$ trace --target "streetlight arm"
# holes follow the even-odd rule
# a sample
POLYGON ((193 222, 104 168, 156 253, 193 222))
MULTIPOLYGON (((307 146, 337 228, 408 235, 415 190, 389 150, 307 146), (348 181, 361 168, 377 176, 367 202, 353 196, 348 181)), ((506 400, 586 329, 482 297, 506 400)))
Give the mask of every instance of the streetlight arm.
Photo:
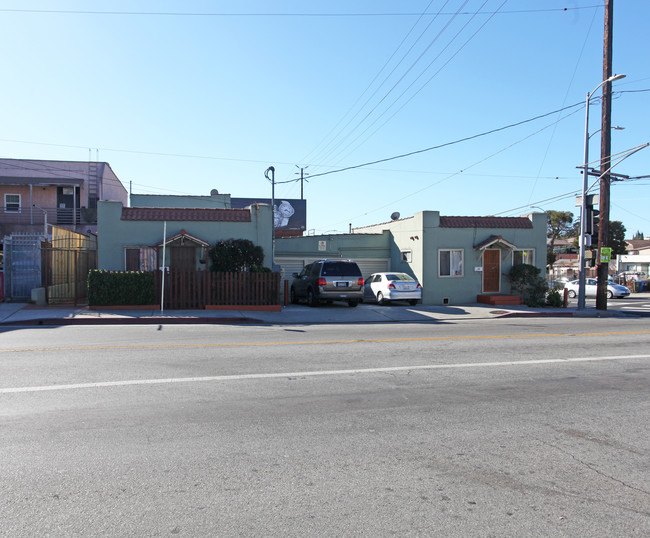
POLYGON ((589 111, 590 99, 597 90, 607 83, 625 78, 626 74, 616 74, 609 77, 597 85, 592 92, 587 93, 585 110, 585 133, 583 171, 583 182, 581 211, 580 234, 580 265, 579 284, 578 309, 585 309, 585 286, 586 282, 585 273, 586 233, 587 225, 586 221, 587 203, 588 181, 589 143, 589 135, 588 131, 589 121, 589 111))

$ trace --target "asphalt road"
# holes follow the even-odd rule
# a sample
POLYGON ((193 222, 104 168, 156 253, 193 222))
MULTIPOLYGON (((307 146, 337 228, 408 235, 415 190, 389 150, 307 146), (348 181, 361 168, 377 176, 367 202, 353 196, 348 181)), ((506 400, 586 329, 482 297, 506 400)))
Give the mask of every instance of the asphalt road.
POLYGON ((298 326, 94 326, 0 330, 0 536, 354 536, 646 536, 650 534, 650 403, 650 325, 646 319, 545 319, 474 320, 454 323, 298 326))

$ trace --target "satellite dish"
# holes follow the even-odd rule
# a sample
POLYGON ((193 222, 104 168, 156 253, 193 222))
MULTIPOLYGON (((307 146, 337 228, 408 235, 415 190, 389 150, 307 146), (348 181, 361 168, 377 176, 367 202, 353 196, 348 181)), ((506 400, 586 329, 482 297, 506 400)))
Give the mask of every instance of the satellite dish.
POLYGON ((391 220, 398 220, 400 217, 400 213, 398 212, 393 212, 391 215, 391 220))
POLYGON ((215 196, 219 194, 218 190, 217 189, 213 189, 210 191, 210 195, 213 196, 215 196))

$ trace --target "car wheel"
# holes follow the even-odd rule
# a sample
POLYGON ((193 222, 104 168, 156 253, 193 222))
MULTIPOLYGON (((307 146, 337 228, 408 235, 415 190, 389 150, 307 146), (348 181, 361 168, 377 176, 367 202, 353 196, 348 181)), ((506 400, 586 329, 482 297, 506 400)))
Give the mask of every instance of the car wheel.
POLYGON ((418 300, 414 299, 410 300, 409 302, 411 306, 415 306, 417 304, 418 300))
POLYGON ((576 296, 576 292, 573 290, 569 290, 568 293, 569 298, 575 298, 576 296))
POLYGON ((613 292, 610 290, 608 290, 607 293, 607 297, 608 299, 612 299, 613 297, 613 292))
POLYGON ((385 300, 383 295, 382 292, 378 292, 377 295, 377 303, 380 305, 386 305, 387 303, 387 301, 385 300))
POLYGON ((293 288, 291 288, 290 293, 290 302, 293 304, 298 304, 298 297, 296 296, 295 289, 293 288))
POLYGON ((307 302, 309 306, 314 307, 318 306, 318 300, 314 293, 312 289, 310 287, 307 292, 307 302))
POLYGON ((357 307, 357 306, 359 302, 358 300, 349 300, 348 303, 349 306, 352 307, 357 307))

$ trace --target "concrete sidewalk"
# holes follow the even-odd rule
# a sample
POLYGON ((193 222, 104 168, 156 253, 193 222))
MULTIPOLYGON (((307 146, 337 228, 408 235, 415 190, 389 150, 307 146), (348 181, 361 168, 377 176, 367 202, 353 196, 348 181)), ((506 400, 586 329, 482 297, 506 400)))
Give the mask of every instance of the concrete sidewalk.
POLYGON ((303 305, 290 305, 277 312, 268 312, 237 310, 220 311, 210 310, 167 310, 163 312, 156 310, 91 310, 86 306, 61 305, 44 307, 22 303, 0 303, 0 325, 31 325, 136 324, 289 324, 358 323, 405 322, 444 322, 474 319, 491 319, 509 317, 625 317, 643 314, 638 312, 608 310, 604 312, 589 308, 578 312, 575 307, 564 308, 532 308, 524 306, 505 307, 476 304, 453 306, 430 306, 426 305, 410 306, 362 304, 353 309, 342 303, 314 308, 303 305))

